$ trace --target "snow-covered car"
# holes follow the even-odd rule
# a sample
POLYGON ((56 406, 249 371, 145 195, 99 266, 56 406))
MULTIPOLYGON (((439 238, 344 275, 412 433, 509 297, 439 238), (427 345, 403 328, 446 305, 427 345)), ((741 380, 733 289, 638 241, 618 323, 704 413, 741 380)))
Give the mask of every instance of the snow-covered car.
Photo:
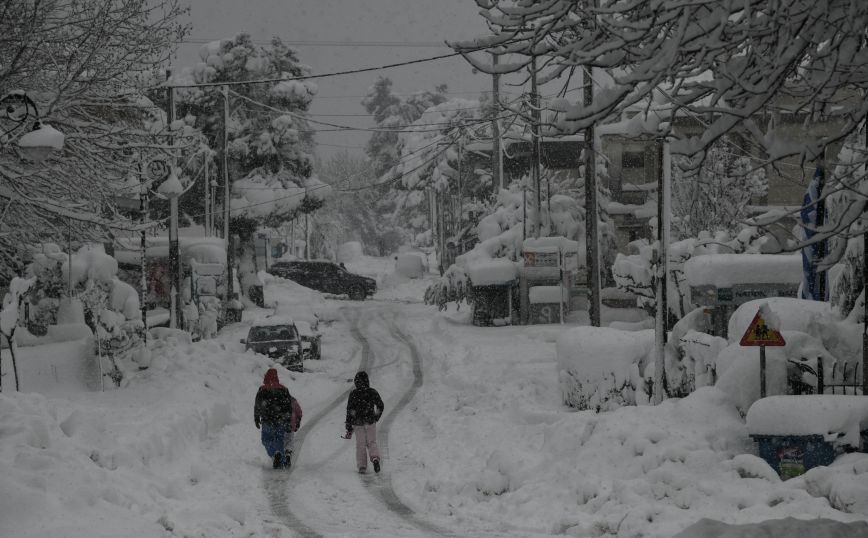
POLYGON ((302 344, 302 350, 303 358, 318 360, 321 358, 321 336, 309 322, 300 320, 296 322, 296 326, 299 332, 302 344))
POLYGON ((289 370, 303 372, 303 353, 301 336, 294 322, 285 319, 275 320, 266 319, 250 327, 247 338, 240 341, 245 345, 245 351, 250 350, 267 356, 285 367, 289 370))

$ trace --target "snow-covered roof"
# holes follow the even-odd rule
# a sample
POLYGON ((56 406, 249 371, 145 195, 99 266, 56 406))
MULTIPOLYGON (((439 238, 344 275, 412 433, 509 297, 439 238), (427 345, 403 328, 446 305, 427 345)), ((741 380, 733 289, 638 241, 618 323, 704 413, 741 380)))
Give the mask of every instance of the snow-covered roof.
POLYGON ((800 254, 710 254, 692 257, 684 264, 684 273, 690 286, 712 285, 721 288, 731 287, 735 284, 798 284, 802 278, 802 263, 800 254))
POLYGON ((472 284, 476 286, 502 284, 514 281, 518 275, 518 269, 516 263, 504 258, 497 258, 495 259, 488 259, 476 260, 469 265, 467 272, 472 284))
POLYGON ((753 435, 822 435, 828 441, 839 440, 843 443, 858 447, 860 431, 868 431, 868 398, 861 396, 829 395, 780 395, 760 399, 751 406, 746 416, 748 432, 753 435))

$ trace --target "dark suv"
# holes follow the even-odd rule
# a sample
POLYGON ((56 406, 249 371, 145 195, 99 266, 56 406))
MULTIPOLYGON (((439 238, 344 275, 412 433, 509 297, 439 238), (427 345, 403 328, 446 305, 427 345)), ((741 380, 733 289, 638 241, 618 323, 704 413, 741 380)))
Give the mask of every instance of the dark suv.
POLYGON ((289 261, 289 262, 276 262, 268 271, 273 275, 292 280, 306 287, 325 293, 340 295, 345 294, 354 300, 362 300, 376 292, 376 280, 348 272, 343 266, 327 261, 289 261))
POLYGON ((294 323, 290 321, 273 321, 267 320, 252 326, 249 330, 247 338, 240 341, 245 345, 245 351, 250 350, 267 356, 290 370, 303 372, 303 357, 301 337, 294 323))

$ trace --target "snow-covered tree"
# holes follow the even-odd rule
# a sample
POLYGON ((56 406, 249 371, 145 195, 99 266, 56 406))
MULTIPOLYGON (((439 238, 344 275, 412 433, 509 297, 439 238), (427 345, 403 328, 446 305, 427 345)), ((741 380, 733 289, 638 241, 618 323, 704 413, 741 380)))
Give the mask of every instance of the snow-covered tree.
MULTIPOLYGON (((200 49, 200 63, 179 73, 170 81, 178 85, 204 83, 234 82, 284 78, 290 80, 229 86, 230 114, 228 125, 224 125, 224 97, 220 86, 178 88, 179 116, 190 116, 211 141, 211 145, 227 152, 231 185, 230 207, 233 233, 238 234, 246 253, 242 261, 242 274, 253 274, 253 265, 243 260, 252 260, 252 241, 255 231, 261 226, 275 227, 301 213, 310 213, 320 208, 330 188, 317 179, 313 171, 313 133, 305 116, 317 90, 316 84, 307 80, 291 80, 310 73, 310 68, 301 63, 295 52, 276 37, 268 46, 257 45, 248 34, 239 34, 233 38, 209 43, 200 49), (222 148, 225 128, 228 132, 228 147, 222 148)), ((194 192, 182 200, 182 207, 193 214, 201 214, 202 197, 194 192)), ((218 204, 223 195, 218 191, 218 204)))
POLYGON ((371 161, 376 175, 381 176, 398 164, 400 153, 398 146, 398 132, 408 125, 419 119, 428 108, 446 101, 447 85, 437 85, 433 91, 419 91, 405 98, 395 95, 392 91, 392 80, 386 77, 379 77, 361 103, 372 116, 378 130, 373 133, 367 144, 366 152, 371 161))
POLYGON ((736 234, 750 215, 747 210, 751 201, 766 194, 768 189, 764 168, 756 167, 749 157, 737 155, 729 145, 719 142, 711 147, 698 173, 692 174, 683 171, 690 166, 683 157, 674 159, 672 170, 672 222, 673 236, 678 239, 695 237, 702 231, 716 232, 721 230, 736 234))
MULTIPOLYGON (((546 130, 551 133, 575 133, 592 123, 601 124, 613 117, 620 118, 633 107, 663 102, 670 105, 659 134, 671 137, 673 154, 689 156, 692 169, 697 171, 713 144, 735 130, 747 133, 760 161, 772 164, 787 158, 798 158, 803 164, 824 155, 827 148, 843 142, 851 133, 856 133, 868 111, 868 42, 863 31, 868 21, 868 3, 845 0, 815 0, 722 2, 714 0, 580 2, 565 0, 543 2, 476 0, 492 34, 452 45, 476 68, 487 73, 525 71, 536 57, 540 85, 566 74, 578 67, 595 69, 596 92, 591 106, 576 101, 546 130), (768 110, 780 110, 806 116, 805 127, 816 121, 833 120, 824 136, 782 137, 774 121, 762 126, 757 120, 768 110), (705 128, 698 136, 682 136, 670 127, 682 116, 701 118, 705 128), (493 66, 487 53, 478 52, 481 46, 510 60, 493 66)), ((828 223, 812 241, 841 232, 861 216, 861 210, 842 213, 839 221, 828 223)), ((868 162, 868 153, 857 156, 857 164, 868 162)), ((840 256, 844 250, 834 250, 831 255, 840 256)))
MULTIPOLYGON (((9 0, 0 4, 0 97, 14 91, 25 91, 37 104, 42 121, 65 134, 64 149, 40 164, 25 162, 17 153, 16 138, 32 126, 29 120, 0 142, 0 253, 0 266, 6 279, 23 269, 13 261, 19 256, 18 249, 27 244, 64 237, 69 233, 80 239, 104 240, 111 237, 111 228, 122 229, 131 226, 116 208, 116 197, 143 155, 168 151, 165 135, 169 126, 162 124, 159 128, 151 121, 156 109, 144 96, 147 87, 154 84, 154 71, 170 57, 173 45, 181 40, 189 28, 178 21, 184 11, 178 0, 9 0)), ((7 132, 16 125, 0 117, 0 131, 7 132)))

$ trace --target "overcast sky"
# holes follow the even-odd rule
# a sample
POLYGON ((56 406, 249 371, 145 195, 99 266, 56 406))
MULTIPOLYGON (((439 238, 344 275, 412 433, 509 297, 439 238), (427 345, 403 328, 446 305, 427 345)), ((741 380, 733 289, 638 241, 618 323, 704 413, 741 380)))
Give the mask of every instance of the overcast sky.
MULTIPOLYGON (((450 49, 441 44, 447 39, 462 39, 484 34, 486 29, 474 0, 186 0, 191 8, 192 31, 188 43, 181 44, 178 51, 177 68, 199 62, 198 51, 203 42, 230 37, 241 32, 248 32, 256 41, 267 41, 277 35, 288 42, 309 42, 305 44, 293 44, 302 62, 311 66, 315 74, 381 65, 450 53, 450 49), (362 46, 359 42, 406 43, 400 46, 362 46), (321 42, 356 42, 350 46, 327 45, 321 42)), ((392 80, 395 93, 410 93, 445 83, 453 97, 476 98, 483 91, 491 91, 491 80, 488 75, 474 74, 463 59, 457 57, 381 71, 392 80)), ((359 102, 378 76, 377 71, 362 74, 318 79, 319 92, 311 109, 314 119, 358 127, 370 127, 372 122, 359 102), (338 114, 342 116, 316 116, 316 114, 338 114)), ((321 132, 317 136, 319 154, 326 157, 348 145, 350 151, 360 154, 370 132, 321 132)))

